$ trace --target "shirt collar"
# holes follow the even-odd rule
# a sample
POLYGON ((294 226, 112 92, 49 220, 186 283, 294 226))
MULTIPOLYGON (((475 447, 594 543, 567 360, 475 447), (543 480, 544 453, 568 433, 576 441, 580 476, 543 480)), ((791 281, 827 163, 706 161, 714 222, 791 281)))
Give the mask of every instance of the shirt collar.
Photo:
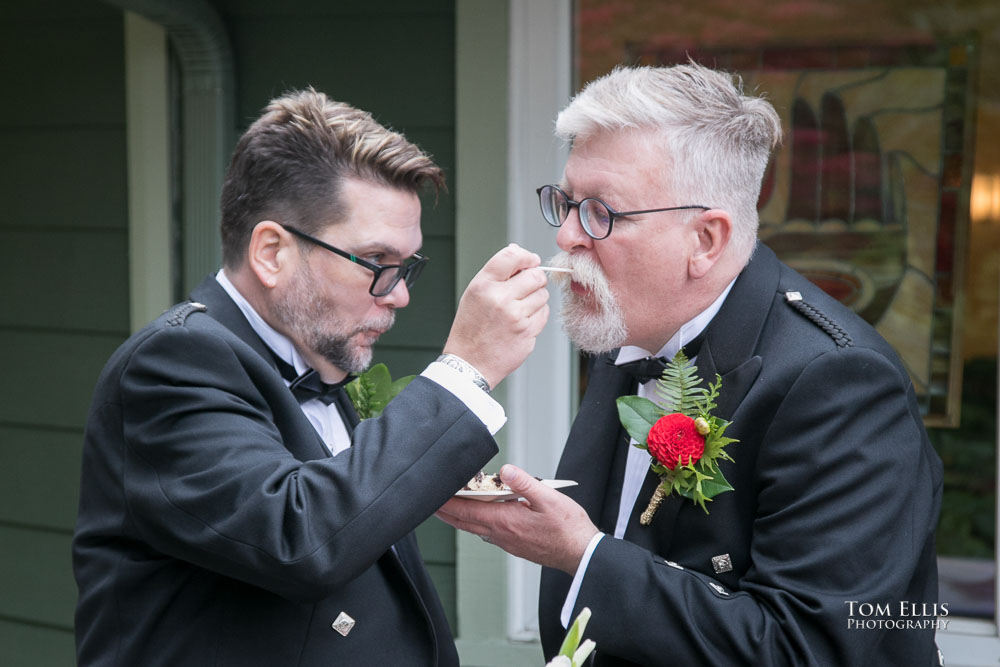
POLYGON ((251 327, 274 354, 294 368, 296 373, 300 375, 310 369, 294 346, 291 340, 271 327, 257 312, 226 276, 224 269, 220 269, 215 278, 220 285, 233 300, 247 319, 251 327))
POLYGON ((666 359, 672 359, 679 349, 701 334, 720 309, 723 303, 734 285, 736 278, 734 278, 710 306, 680 327, 677 331, 655 355, 641 347, 628 345, 622 346, 615 361, 615 366, 652 356, 662 357, 666 359))

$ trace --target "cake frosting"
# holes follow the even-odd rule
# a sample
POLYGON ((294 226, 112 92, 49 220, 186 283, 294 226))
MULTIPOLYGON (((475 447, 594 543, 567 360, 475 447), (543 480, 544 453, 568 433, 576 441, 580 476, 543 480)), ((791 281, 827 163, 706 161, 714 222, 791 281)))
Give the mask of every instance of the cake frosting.
POLYGON ((496 474, 487 474, 480 471, 467 483, 463 490, 470 491, 510 491, 509 487, 501 481, 500 476, 496 474))

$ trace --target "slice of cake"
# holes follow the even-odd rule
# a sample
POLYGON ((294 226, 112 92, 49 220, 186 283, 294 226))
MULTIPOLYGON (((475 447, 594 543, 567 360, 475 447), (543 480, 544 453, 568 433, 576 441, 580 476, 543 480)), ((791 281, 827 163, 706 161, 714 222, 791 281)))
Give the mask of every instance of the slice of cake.
POLYGON ((469 491, 509 491, 511 488, 502 482, 498 474, 485 474, 480 470, 467 484, 462 490, 469 491))

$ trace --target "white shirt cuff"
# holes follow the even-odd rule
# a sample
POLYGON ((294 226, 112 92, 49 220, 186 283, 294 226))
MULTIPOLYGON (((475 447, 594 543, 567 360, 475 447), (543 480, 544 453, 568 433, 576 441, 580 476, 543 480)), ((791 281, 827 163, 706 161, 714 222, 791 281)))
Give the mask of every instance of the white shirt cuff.
POLYGON ((564 629, 568 629, 571 621, 571 616, 590 560, 599 542, 605 535, 599 532, 591 539, 579 564, 574 578, 561 611, 560 620, 564 629))
POLYGON ((431 362, 421 375, 435 382, 449 391, 465 404, 483 423, 492 435, 496 434, 506 422, 506 415, 502 406, 465 376, 455 369, 440 362, 431 362))

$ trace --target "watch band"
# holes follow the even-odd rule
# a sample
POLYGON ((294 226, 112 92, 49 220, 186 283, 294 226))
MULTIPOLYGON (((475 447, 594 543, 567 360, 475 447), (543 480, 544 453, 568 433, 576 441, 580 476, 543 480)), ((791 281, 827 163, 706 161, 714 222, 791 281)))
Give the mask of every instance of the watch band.
POLYGON ((467 362, 454 354, 446 353, 439 356, 436 361, 444 364, 456 370, 464 376, 471 380, 474 384, 488 394, 491 392, 491 388, 485 378, 477 369, 467 362))

